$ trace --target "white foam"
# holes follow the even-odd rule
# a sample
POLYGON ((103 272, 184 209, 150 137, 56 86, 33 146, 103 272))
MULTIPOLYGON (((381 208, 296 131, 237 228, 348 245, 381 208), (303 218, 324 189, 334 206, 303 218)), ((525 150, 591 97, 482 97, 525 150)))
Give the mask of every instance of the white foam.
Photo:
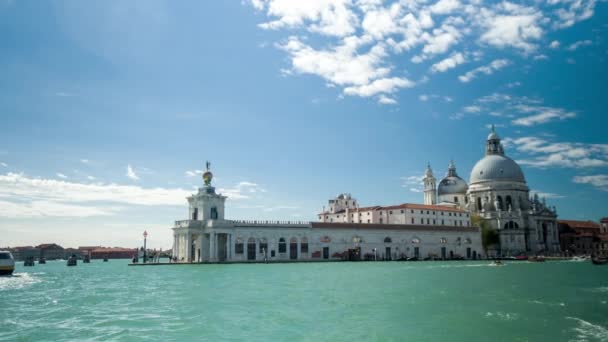
POLYGON ((587 341, 587 340, 592 339, 600 341, 604 341, 608 340, 608 329, 600 325, 593 324, 587 321, 574 317, 565 317, 568 319, 576 321, 578 325, 572 329, 578 334, 576 338, 587 341))
POLYGON ((4 276, 0 277, 0 291, 6 290, 19 289, 37 283, 41 281, 38 277, 33 274, 29 273, 15 273, 11 276, 4 276))

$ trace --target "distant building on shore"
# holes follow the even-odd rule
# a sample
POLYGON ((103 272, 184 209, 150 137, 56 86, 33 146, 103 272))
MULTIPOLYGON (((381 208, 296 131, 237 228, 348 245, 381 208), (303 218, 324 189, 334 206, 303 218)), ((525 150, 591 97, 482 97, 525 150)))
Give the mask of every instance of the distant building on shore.
POLYGON ((111 259, 130 259, 137 255, 138 251, 137 248, 108 247, 98 247, 90 250, 90 255, 91 259, 102 259, 106 258, 111 259))
POLYGON ((561 249, 568 255, 604 255, 608 256, 608 218, 603 218, 599 224, 593 221, 561 220, 558 221, 560 236, 561 249))
POLYGON ((10 248, 11 253, 12 253, 15 260, 19 261, 23 261, 27 259, 28 258, 39 259, 40 255, 40 249, 37 248, 32 246, 20 246, 16 247, 10 248))
POLYGON ((48 260, 62 259, 65 258, 65 251, 63 247, 57 244, 53 243, 48 243, 44 244, 41 244, 35 247, 41 251, 39 257, 48 260))

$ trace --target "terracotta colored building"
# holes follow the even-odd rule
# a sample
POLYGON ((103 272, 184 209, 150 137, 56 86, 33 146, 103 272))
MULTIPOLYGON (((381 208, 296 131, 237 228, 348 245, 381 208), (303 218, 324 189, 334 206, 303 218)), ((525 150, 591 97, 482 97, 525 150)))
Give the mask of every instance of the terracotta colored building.
POLYGON ((558 227, 560 234, 560 242, 562 250, 568 255, 590 255, 605 254, 607 250, 608 238, 608 234, 602 234, 601 225, 593 221, 562 220, 558 220, 558 227))
POLYGON ((101 247, 90 250, 91 259, 101 259, 105 258, 112 259, 130 259, 137 254, 137 249, 131 248, 109 247, 101 247))

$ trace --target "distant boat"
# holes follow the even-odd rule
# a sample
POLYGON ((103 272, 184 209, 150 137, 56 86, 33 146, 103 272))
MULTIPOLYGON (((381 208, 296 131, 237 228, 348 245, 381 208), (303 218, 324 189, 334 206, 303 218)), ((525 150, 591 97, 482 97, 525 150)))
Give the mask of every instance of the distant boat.
POLYGON ((77 259, 76 255, 73 254, 72 256, 68 258, 67 262, 67 266, 77 266, 77 259))
POLYGON ((12 275, 14 271, 15 266, 15 262, 13 257, 11 253, 8 251, 0 251, 0 275, 12 275))
POLYGON ((527 261, 534 262, 545 262, 545 260, 544 256, 535 256, 527 259, 529 260, 527 261))
POLYGON ((489 265, 494 266, 505 266, 505 264, 500 260, 495 260, 489 265))
POLYGON ((107 256, 103 258, 103 262, 108 262, 108 257, 107 256))
POLYGON ((46 259, 43 257, 41 257, 38 262, 38 264, 46 264, 46 259))
POLYGON ((35 265, 34 261, 34 257, 32 256, 28 256, 24 261, 24 266, 29 267, 33 267, 35 265))
POLYGON ((598 265, 603 265, 608 264, 608 258, 606 257, 592 257, 591 260, 593 264, 598 265))
POLYGON ((83 263, 90 263, 90 257, 89 255, 85 255, 83 258, 83 263))
POLYGON ((520 256, 516 256, 515 259, 516 260, 523 261, 528 260, 528 256, 524 255, 518 255, 520 256))
POLYGON ((575 262, 582 262, 588 260, 588 258, 580 256, 576 256, 572 258, 571 257, 570 261, 575 262))

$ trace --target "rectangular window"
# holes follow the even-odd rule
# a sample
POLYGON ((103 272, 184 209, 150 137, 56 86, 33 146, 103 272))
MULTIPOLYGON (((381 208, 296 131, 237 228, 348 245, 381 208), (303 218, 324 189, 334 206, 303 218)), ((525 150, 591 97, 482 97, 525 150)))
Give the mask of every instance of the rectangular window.
POLYGON ((422 217, 420 220, 421 225, 422 224, 424 224, 424 220, 422 217))
POLYGON ((414 213, 414 210, 411 210, 411 213, 414 213))
POLYGON ((400 213, 403 214, 404 214, 404 210, 401 210, 400 213))
POLYGON ((380 225, 381 224, 383 223, 383 219, 381 217, 379 220, 380 225))
POLYGON ((427 224, 430 224, 430 219, 427 218, 427 224))
POLYGON ((411 221, 411 223, 414 224, 415 222, 415 220, 412 216, 411 221))
POLYGON ((308 243, 306 242, 302 242, 301 245, 301 253, 308 253, 308 243))
POLYGON ((392 215, 392 211, 389 211, 389 215, 392 215))
POLYGON ((436 220, 434 218, 433 220, 433 224, 435 225, 436 224, 436 220))

